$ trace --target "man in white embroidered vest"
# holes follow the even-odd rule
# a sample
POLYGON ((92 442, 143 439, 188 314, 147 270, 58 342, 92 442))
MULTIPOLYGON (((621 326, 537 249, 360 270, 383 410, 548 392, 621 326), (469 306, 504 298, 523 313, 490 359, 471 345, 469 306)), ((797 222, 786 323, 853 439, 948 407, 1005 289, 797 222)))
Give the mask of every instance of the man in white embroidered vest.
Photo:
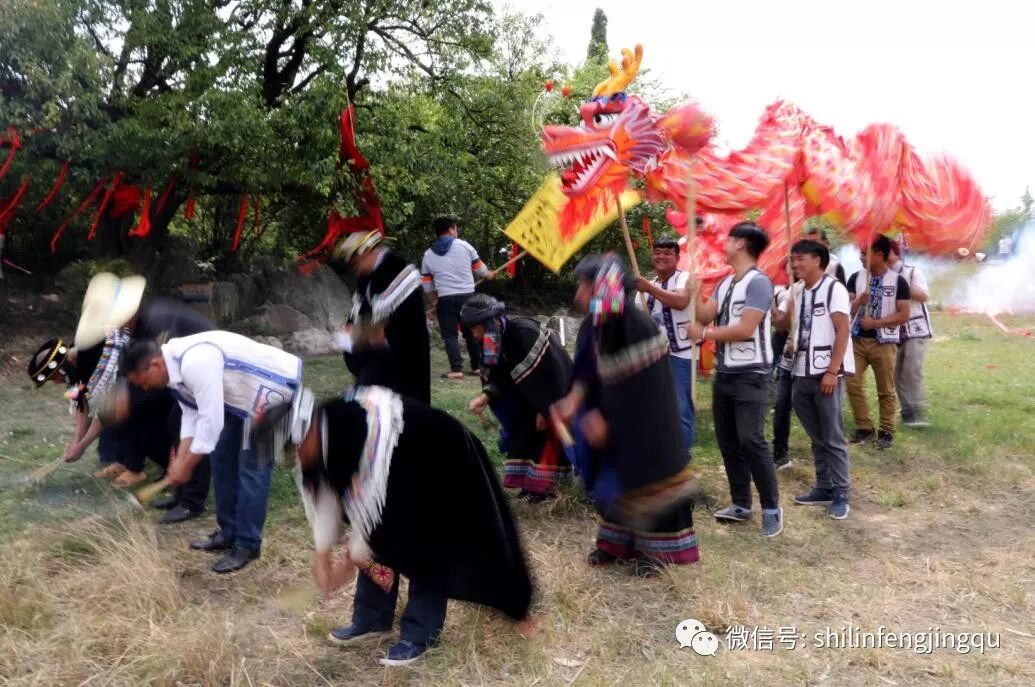
POLYGON ((689 307, 692 295, 690 289, 692 280, 688 272, 677 269, 679 258, 679 243, 675 235, 660 236, 654 243, 652 261, 656 277, 649 281, 641 277, 636 280, 637 291, 647 294, 646 304, 647 311, 658 326, 667 336, 669 344, 669 361, 671 365, 675 384, 681 428, 687 454, 691 453, 694 441, 695 425, 695 411, 691 396, 691 385, 692 349, 694 344, 690 339, 687 327, 690 321, 689 307))
POLYGON ((924 391, 924 366, 928 340, 932 338, 932 327, 926 303, 929 297, 927 281, 922 271, 917 267, 905 264, 901 257, 901 249, 898 241, 892 241, 892 250, 889 265, 905 279, 909 286, 910 304, 910 317, 900 330, 901 342, 897 353, 895 381, 903 424, 908 427, 922 427, 928 424, 924 419, 925 412, 924 391))
POLYGON ((757 489, 762 510, 762 536, 774 537, 782 533, 783 527, 775 465, 764 431, 773 358, 771 336, 771 308, 774 296, 773 284, 766 274, 757 268, 757 260, 770 242, 767 233, 754 222, 742 222, 731 228, 725 247, 727 261, 735 272, 721 281, 710 298, 697 304, 697 323, 691 324, 690 333, 692 340, 714 339, 717 343, 716 373, 713 385, 713 415, 717 442, 722 453, 733 504, 714 513, 717 520, 739 522, 752 518, 752 481, 757 489), (702 325, 714 322, 718 325, 706 331, 702 325))
POLYGON ((293 355, 227 331, 211 331, 171 340, 159 347, 153 340, 138 340, 127 351, 125 362, 130 382, 148 390, 168 387, 183 409, 177 455, 168 468, 167 478, 172 485, 187 483, 196 465, 208 453, 213 476, 218 529, 207 538, 190 543, 194 550, 229 552, 211 568, 218 573, 236 572, 260 555, 262 531, 266 517, 273 459, 262 454, 265 448, 250 445, 250 427, 268 405, 290 402, 301 387, 302 361, 293 355))
POLYGON ((873 367, 879 403, 880 428, 877 432, 876 448, 883 450, 891 447, 896 426, 895 414, 896 410, 895 370, 897 350, 900 339, 899 328, 909 317, 910 290, 906 281, 887 265, 891 250, 890 238, 880 234, 872 243, 867 261, 867 251, 865 245, 860 247, 864 268, 849 277, 848 290, 852 297, 852 335, 856 374, 848 379, 846 385, 856 427, 850 443, 860 444, 875 435, 874 426, 869 413, 863 377, 868 367, 873 367), (868 285, 862 283, 869 274, 868 285))
POLYGON ((842 376, 855 373, 850 334, 850 299, 845 286, 825 272, 829 254, 825 246, 816 241, 807 239, 796 242, 791 249, 792 270, 797 281, 791 291, 791 299, 781 309, 777 322, 790 330, 787 348, 794 378, 792 400, 795 411, 811 441, 817 481, 810 492, 795 497, 795 504, 826 506, 828 515, 835 519, 845 519, 849 513, 848 494, 850 484, 848 455, 842 416, 842 376))

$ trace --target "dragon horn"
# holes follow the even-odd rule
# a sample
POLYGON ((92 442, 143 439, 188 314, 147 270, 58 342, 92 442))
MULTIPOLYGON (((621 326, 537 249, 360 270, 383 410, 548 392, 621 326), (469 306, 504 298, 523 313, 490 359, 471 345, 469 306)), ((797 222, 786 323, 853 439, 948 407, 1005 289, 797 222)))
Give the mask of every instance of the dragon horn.
POLYGON ((621 69, 613 59, 608 64, 610 77, 596 86, 593 92, 594 97, 602 95, 608 96, 623 91, 634 79, 642 62, 643 50, 642 45, 637 44, 633 52, 628 49, 622 49, 622 64, 621 69))

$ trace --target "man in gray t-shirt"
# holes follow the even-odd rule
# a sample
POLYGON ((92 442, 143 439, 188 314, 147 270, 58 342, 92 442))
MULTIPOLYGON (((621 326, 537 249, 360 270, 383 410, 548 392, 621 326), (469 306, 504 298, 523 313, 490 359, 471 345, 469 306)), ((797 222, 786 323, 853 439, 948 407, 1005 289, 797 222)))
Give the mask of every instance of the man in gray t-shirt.
MULTIPOLYGON (((462 358, 458 338, 458 330, 461 324, 460 312, 467 300, 474 293, 475 279, 493 279, 497 272, 487 268, 471 244, 458 238, 456 219, 448 216, 435 218, 432 224, 437 236, 431 247, 425 252, 421 267, 424 289, 432 306, 435 307, 451 370, 443 376, 450 379, 463 379, 462 358)), ((462 328, 470 359, 472 373, 479 373, 481 359, 481 346, 467 328, 462 328)))
POLYGON ((758 492, 762 513, 762 536, 775 537, 783 531, 783 522, 773 458, 764 434, 772 360, 770 325, 773 290, 772 281, 756 267, 758 258, 768 245, 769 239, 764 230, 753 222, 740 222, 731 229, 725 247, 728 262, 735 273, 722 281, 711 298, 698 304, 695 323, 689 329, 693 340, 714 339, 717 343, 716 375, 713 384, 713 415, 716 439, 722 454, 733 504, 714 513, 717 520, 736 522, 750 520, 753 514, 751 486, 753 482, 758 492), (713 322, 717 325, 706 331, 703 326, 713 322))

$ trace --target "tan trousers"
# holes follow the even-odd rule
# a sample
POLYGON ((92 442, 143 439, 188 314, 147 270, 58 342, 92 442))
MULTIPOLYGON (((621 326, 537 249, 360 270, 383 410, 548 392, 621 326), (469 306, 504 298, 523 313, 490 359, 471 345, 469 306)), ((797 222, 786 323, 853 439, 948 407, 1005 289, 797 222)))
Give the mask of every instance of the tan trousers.
POLYGON ((864 376, 868 367, 873 367, 879 403, 880 429, 894 434, 896 427, 896 402, 895 373, 897 350, 897 344, 880 344, 876 339, 864 338, 853 338, 853 344, 855 363, 855 375, 847 377, 847 391, 857 429, 873 430, 874 426, 870 416, 865 389, 864 376))

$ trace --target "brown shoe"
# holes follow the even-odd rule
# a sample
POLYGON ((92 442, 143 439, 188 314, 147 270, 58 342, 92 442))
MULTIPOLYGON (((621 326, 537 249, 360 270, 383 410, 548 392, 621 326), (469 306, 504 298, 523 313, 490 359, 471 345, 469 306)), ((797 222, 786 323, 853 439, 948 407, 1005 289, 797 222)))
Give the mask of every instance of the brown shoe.
POLYGON ((110 478, 116 478, 126 471, 126 468, 122 465, 118 463, 113 463, 94 473, 94 477, 99 479, 110 478))
POLYGON ((120 488, 129 488, 147 480, 147 475, 144 471, 136 472, 125 470, 114 480, 113 486, 120 488))
POLYGON ((447 372, 442 375, 443 380, 444 379, 458 380, 464 378, 464 372, 447 372))

